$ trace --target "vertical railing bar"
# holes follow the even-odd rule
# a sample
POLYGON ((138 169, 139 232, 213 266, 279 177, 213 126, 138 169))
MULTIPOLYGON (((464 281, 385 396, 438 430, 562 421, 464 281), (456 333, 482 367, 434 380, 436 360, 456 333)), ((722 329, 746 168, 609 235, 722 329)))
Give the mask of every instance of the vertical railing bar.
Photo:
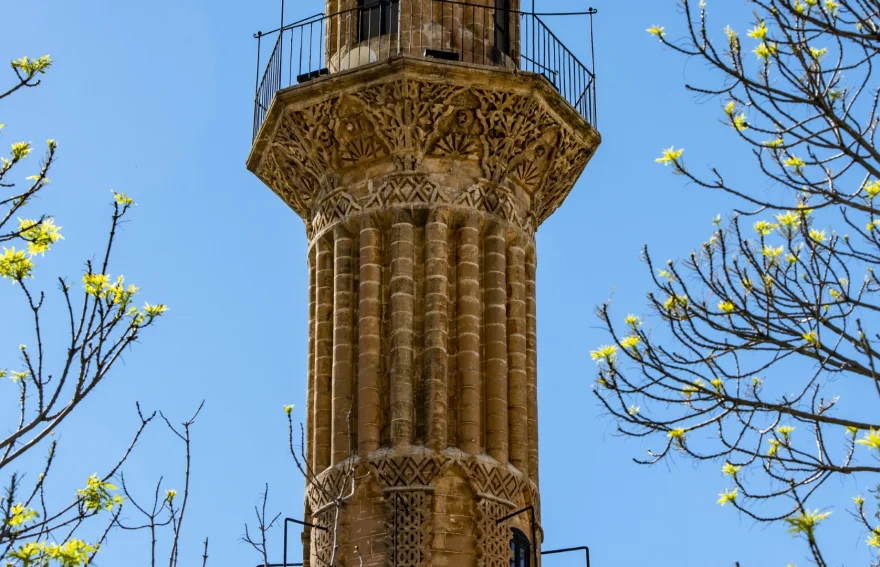
POLYGON ((583 110, 583 103, 587 98, 588 94, 585 89, 586 83, 584 82, 583 71, 582 69, 579 69, 577 73, 576 79, 577 87, 577 92, 584 93, 583 96, 579 96, 577 103, 575 106, 582 115, 584 115, 583 110))
MULTIPOLYGON (((445 42, 446 28, 446 2, 440 2, 440 36, 437 41, 438 45, 434 45, 434 35, 433 24, 431 27, 431 49, 442 49, 445 42)), ((433 17, 433 12, 430 16, 433 17)))
POLYGON ((471 58, 471 63, 476 63, 476 37, 477 33, 476 16, 476 6, 472 6, 471 27, 472 25, 472 46, 470 54, 471 58))
MULTIPOLYGON (((293 30, 291 29, 289 34, 290 40, 290 45, 289 52, 290 54, 288 62, 288 86, 293 85, 292 71, 293 51, 293 30)), ((284 33, 283 29, 280 33, 283 35, 284 33)))
POLYGON ((556 44, 556 51, 560 54, 556 57, 559 62, 559 82, 561 86, 559 90, 560 94, 568 100, 572 100, 568 96, 568 79, 565 75, 567 65, 569 60, 565 52, 559 49, 559 44, 556 44))
POLYGON ((515 30, 513 35, 516 39, 515 49, 515 53, 513 54, 513 58, 516 69, 520 69, 520 62, 519 53, 521 49, 521 19, 518 13, 513 16, 515 30))
POLYGON ((334 57, 336 61, 336 72, 341 70, 342 61, 341 60, 342 56, 341 52, 342 30, 342 14, 337 14, 335 18, 335 22, 331 22, 331 34, 333 29, 337 31, 335 33, 337 41, 334 53, 329 58, 329 62, 332 66, 334 57))
POLYGON ((561 76, 560 80, 562 87, 559 92, 568 100, 572 100, 570 98, 569 85, 570 81, 567 75, 570 59, 568 58, 566 53, 561 50, 557 42, 557 51, 558 55, 557 57, 561 76))
POLYGON ((284 24, 285 2, 284 0, 281 0, 281 4, 280 23, 278 43, 280 49, 279 56, 279 63, 278 61, 279 69, 279 80, 278 78, 279 90, 282 81, 280 76, 283 72, 283 38, 284 24))
MULTIPOLYGON (((302 66, 303 62, 303 40, 304 36, 302 26, 299 30, 300 32, 300 38, 299 55, 298 72, 298 76, 303 74, 302 66)), ((291 29, 292 34, 293 36, 293 32, 291 29)))
POLYGON ((532 61, 533 59, 532 71, 535 72, 535 63, 537 59, 536 40, 537 42, 536 33, 536 20, 533 12, 531 17, 532 35, 532 61))
POLYGON ((534 17, 532 17, 533 35, 532 53, 533 63, 533 72, 539 72, 540 50, 541 43, 536 24, 534 17))
POLYGON ((592 107, 594 98, 593 96, 592 83, 592 79, 588 77, 589 83, 584 87, 589 90, 587 90, 587 97, 588 107, 586 111, 590 116, 590 121, 592 124, 594 119, 595 121, 595 117, 593 114, 593 109, 592 107))
MULTIPOLYGON (((581 90, 582 86, 585 91, 586 89, 586 84, 584 76, 584 71, 581 67, 578 74, 578 90, 582 92, 581 90)), ((582 110, 583 106, 583 101, 579 101, 578 109, 581 114, 584 114, 582 110)), ((586 97, 583 98, 586 100, 586 97)))
MULTIPOLYGON (((462 60, 464 60, 464 22, 465 18, 464 13, 464 5, 461 6, 460 27, 459 48, 462 52, 462 60)), ((454 47, 454 42, 452 42, 452 43, 454 47)))
POLYGON ((558 44, 555 42, 551 42, 551 51, 552 57, 551 57, 555 70, 554 79, 557 84, 556 87, 561 95, 565 97, 564 88, 562 84, 564 80, 564 74, 561 73, 561 55, 558 44))
POLYGON ((307 73, 311 73, 313 69, 312 58, 312 47, 314 39, 313 34, 313 25, 312 23, 309 24, 310 38, 308 43, 309 47, 308 52, 309 50, 307 73))
POLYGON ((256 68, 255 89, 254 104, 255 102, 254 117, 253 139, 257 138, 256 137, 258 126, 257 127, 260 90, 260 68, 261 42, 262 32, 257 32, 257 38, 258 42, 256 68))
MULTIPOLYGON (((567 90, 569 94, 568 93, 568 97, 573 97, 573 89, 575 81, 573 77, 575 72, 574 67, 574 63, 573 59, 569 56, 566 57, 568 72, 568 81, 569 85, 567 90)), ((568 100, 572 100, 571 98, 568 100)))
POLYGON ((590 122, 595 126, 597 126, 596 91, 596 80, 595 46, 593 22, 594 11, 591 7, 590 12, 590 44, 591 58, 592 86, 592 115, 590 122))
POLYGON ((552 49, 549 34, 547 34, 547 30, 545 28, 544 33, 544 51, 545 65, 545 69, 551 68, 552 62, 552 49))
MULTIPOLYGON (((351 29, 351 19, 352 12, 348 12, 348 32, 346 36, 346 45, 348 61, 347 69, 351 69, 351 54, 352 50, 351 29)), ((360 39, 361 25, 360 20, 361 12, 358 8, 357 17, 358 21, 357 24, 358 26, 356 40, 359 41, 360 39)))
MULTIPOLYGON (((482 52, 481 63, 486 64, 487 57, 486 50, 488 41, 494 42, 494 32, 495 34, 494 23, 492 26, 490 35, 489 28, 486 21, 489 10, 483 10, 483 19, 484 39, 482 43, 482 52)), ((493 17, 494 19, 494 12, 493 17)))
POLYGON ((536 55, 535 60, 537 63, 539 68, 535 72, 542 72, 541 68, 543 65, 542 59, 543 55, 543 40, 540 34, 540 29, 537 33, 536 55))
POLYGON ((553 42, 554 58, 554 63, 557 69, 556 76, 557 81, 559 84, 559 93, 564 97, 566 96, 565 91, 565 79, 566 81, 564 70, 564 56, 558 42, 553 42))

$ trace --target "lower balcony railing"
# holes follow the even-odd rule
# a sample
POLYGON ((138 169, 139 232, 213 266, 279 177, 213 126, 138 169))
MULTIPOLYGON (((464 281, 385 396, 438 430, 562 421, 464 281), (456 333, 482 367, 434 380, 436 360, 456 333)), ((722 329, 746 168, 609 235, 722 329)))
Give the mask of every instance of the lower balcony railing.
MULTIPOLYGON (((279 90, 328 74, 347 70, 403 54, 476 64, 520 69, 543 75, 572 106, 591 124, 596 125, 596 82, 594 73, 547 28, 540 14, 450 0, 361 0, 359 7, 327 15, 318 14, 267 33, 258 33, 257 80, 255 99, 253 134, 255 138, 275 95, 279 90), (261 65, 262 42, 274 36, 275 41, 264 70, 261 65)), ((590 54, 592 60, 592 16, 597 12, 592 9, 585 12, 558 14, 552 16, 589 16, 590 54)))

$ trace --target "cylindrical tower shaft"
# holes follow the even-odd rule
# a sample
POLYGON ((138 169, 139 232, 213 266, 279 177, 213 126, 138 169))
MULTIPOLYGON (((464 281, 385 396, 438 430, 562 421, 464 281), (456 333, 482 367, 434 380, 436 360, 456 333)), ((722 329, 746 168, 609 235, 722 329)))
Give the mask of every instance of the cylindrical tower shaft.
POLYGON ((561 69, 537 75, 520 69, 521 21, 517 0, 328 0, 328 16, 320 21, 328 75, 278 93, 256 140, 248 166, 304 220, 309 241, 309 331, 306 417, 306 513, 312 526, 304 532, 305 564, 317 567, 336 559, 336 565, 510 567, 512 529, 537 552, 541 542, 539 480, 535 230, 563 201, 601 141, 596 131, 553 87, 561 69), (527 514, 504 518, 533 505, 536 525, 527 514))

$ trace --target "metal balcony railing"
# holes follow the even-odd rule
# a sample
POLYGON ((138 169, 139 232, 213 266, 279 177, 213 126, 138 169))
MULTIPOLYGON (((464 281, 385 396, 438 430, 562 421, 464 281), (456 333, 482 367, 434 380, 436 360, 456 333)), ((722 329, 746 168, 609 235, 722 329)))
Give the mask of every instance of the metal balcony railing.
POLYGON ((589 16, 589 57, 594 68, 592 18, 596 11, 542 14, 448 0, 362 0, 357 7, 331 14, 317 14, 269 32, 255 34, 258 44, 253 136, 257 135, 276 93, 280 90, 325 75, 388 59, 402 54, 475 64, 519 69, 543 75, 564 98, 591 124, 596 125, 596 79, 594 74, 548 27, 542 18, 550 16, 589 16), (261 67, 261 59, 266 46, 262 43, 269 38, 275 38, 265 69, 261 67))

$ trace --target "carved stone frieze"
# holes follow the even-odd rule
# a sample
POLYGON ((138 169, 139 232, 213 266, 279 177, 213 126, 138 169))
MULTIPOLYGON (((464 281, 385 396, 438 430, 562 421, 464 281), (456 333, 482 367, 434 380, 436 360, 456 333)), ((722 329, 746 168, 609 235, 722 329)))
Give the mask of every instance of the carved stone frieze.
POLYGON ((433 481, 444 467, 444 460, 434 452, 416 452, 401 455, 386 451, 370 459, 365 463, 382 488, 395 488, 411 486, 430 486, 433 481))
POLYGON ((460 461, 461 465, 468 473, 468 481, 477 493, 489 494, 510 502, 516 502, 519 498, 523 488, 527 481, 523 476, 506 468, 479 458, 473 458, 460 461))
MULTIPOLYGON (((513 503, 522 500, 523 491, 528 491, 528 496, 532 503, 537 503, 538 493, 535 486, 526 477, 507 466, 498 463, 485 455, 473 456, 458 452, 452 454, 435 452, 414 447, 404 452, 397 452, 393 450, 380 450, 360 462, 382 489, 405 489, 409 487, 430 487, 450 466, 457 465, 465 474, 467 480, 475 494, 486 494, 513 503)), ((349 463, 345 462, 328 469, 318 476, 322 488, 318 488, 314 483, 309 484, 306 494, 310 508, 318 512, 332 503, 327 495, 337 496, 349 491, 347 484, 351 482, 351 474, 347 473, 349 463)), ((355 478, 364 478, 363 473, 357 473, 355 478)))
POLYGON ((529 237, 533 237, 536 229, 535 217, 525 210, 523 203, 506 187, 484 180, 461 190, 455 190, 439 186, 423 174, 393 174, 373 184, 373 189, 358 197, 343 189, 338 189, 321 196, 312 208, 309 236, 313 239, 319 237, 336 224, 350 220, 363 214, 370 214, 397 208, 429 208, 439 205, 446 209, 458 209, 496 216, 513 226, 529 237))
POLYGON ((333 499, 343 497, 350 489, 352 475, 350 471, 348 463, 344 463, 340 466, 332 467, 318 475, 318 483, 308 483, 306 491, 306 498, 310 509, 317 513, 321 511, 332 504, 333 499))
POLYGON ((424 61, 403 57, 386 65, 317 81, 280 92, 255 144, 248 166, 301 216, 314 235, 357 213, 397 205, 455 205, 475 207, 481 212, 499 216, 530 234, 561 204, 599 144, 599 134, 572 109, 549 103, 548 98, 558 99, 541 77, 499 69, 469 69, 459 77, 455 72, 437 73, 436 65, 425 66, 424 61))
MULTIPOLYGON (((445 475, 463 475, 473 495, 473 536, 476 542, 477 566, 492 567, 506 567, 509 563, 510 522, 497 522, 520 507, 534 505, 539 511, 538 488, 518 471, 485 455, 475 456, 456 450, 437 452, 414 446, 402 450, 382 449, 361 460, 354 478, 356 483, 375 483, 384 503, 384 553, 386 565, 402 567, 431 566, 435 524, 435 492, 445 475)), ((312 518, 316 525, 330 527, 334 525, 336 508, 328 497, 350 492, 350 463, 344 462, 323 472, 319 477, 322 489, 312 484, 307 489, 308 507, 314 511, 312 518)), ((304 540, 311 544, 313 564, 321 565, 332 556, 332 532, 312 528, 304 540)), ((346 507, 341 510, 340 535, 347 533, 347 522, 357 522, 358 515, 346 507)), ((340 544, 340 564, 344 563, 345 539, 340 544)), ((540 518, 538 514, 536 528, 540 534, 540 518)))

